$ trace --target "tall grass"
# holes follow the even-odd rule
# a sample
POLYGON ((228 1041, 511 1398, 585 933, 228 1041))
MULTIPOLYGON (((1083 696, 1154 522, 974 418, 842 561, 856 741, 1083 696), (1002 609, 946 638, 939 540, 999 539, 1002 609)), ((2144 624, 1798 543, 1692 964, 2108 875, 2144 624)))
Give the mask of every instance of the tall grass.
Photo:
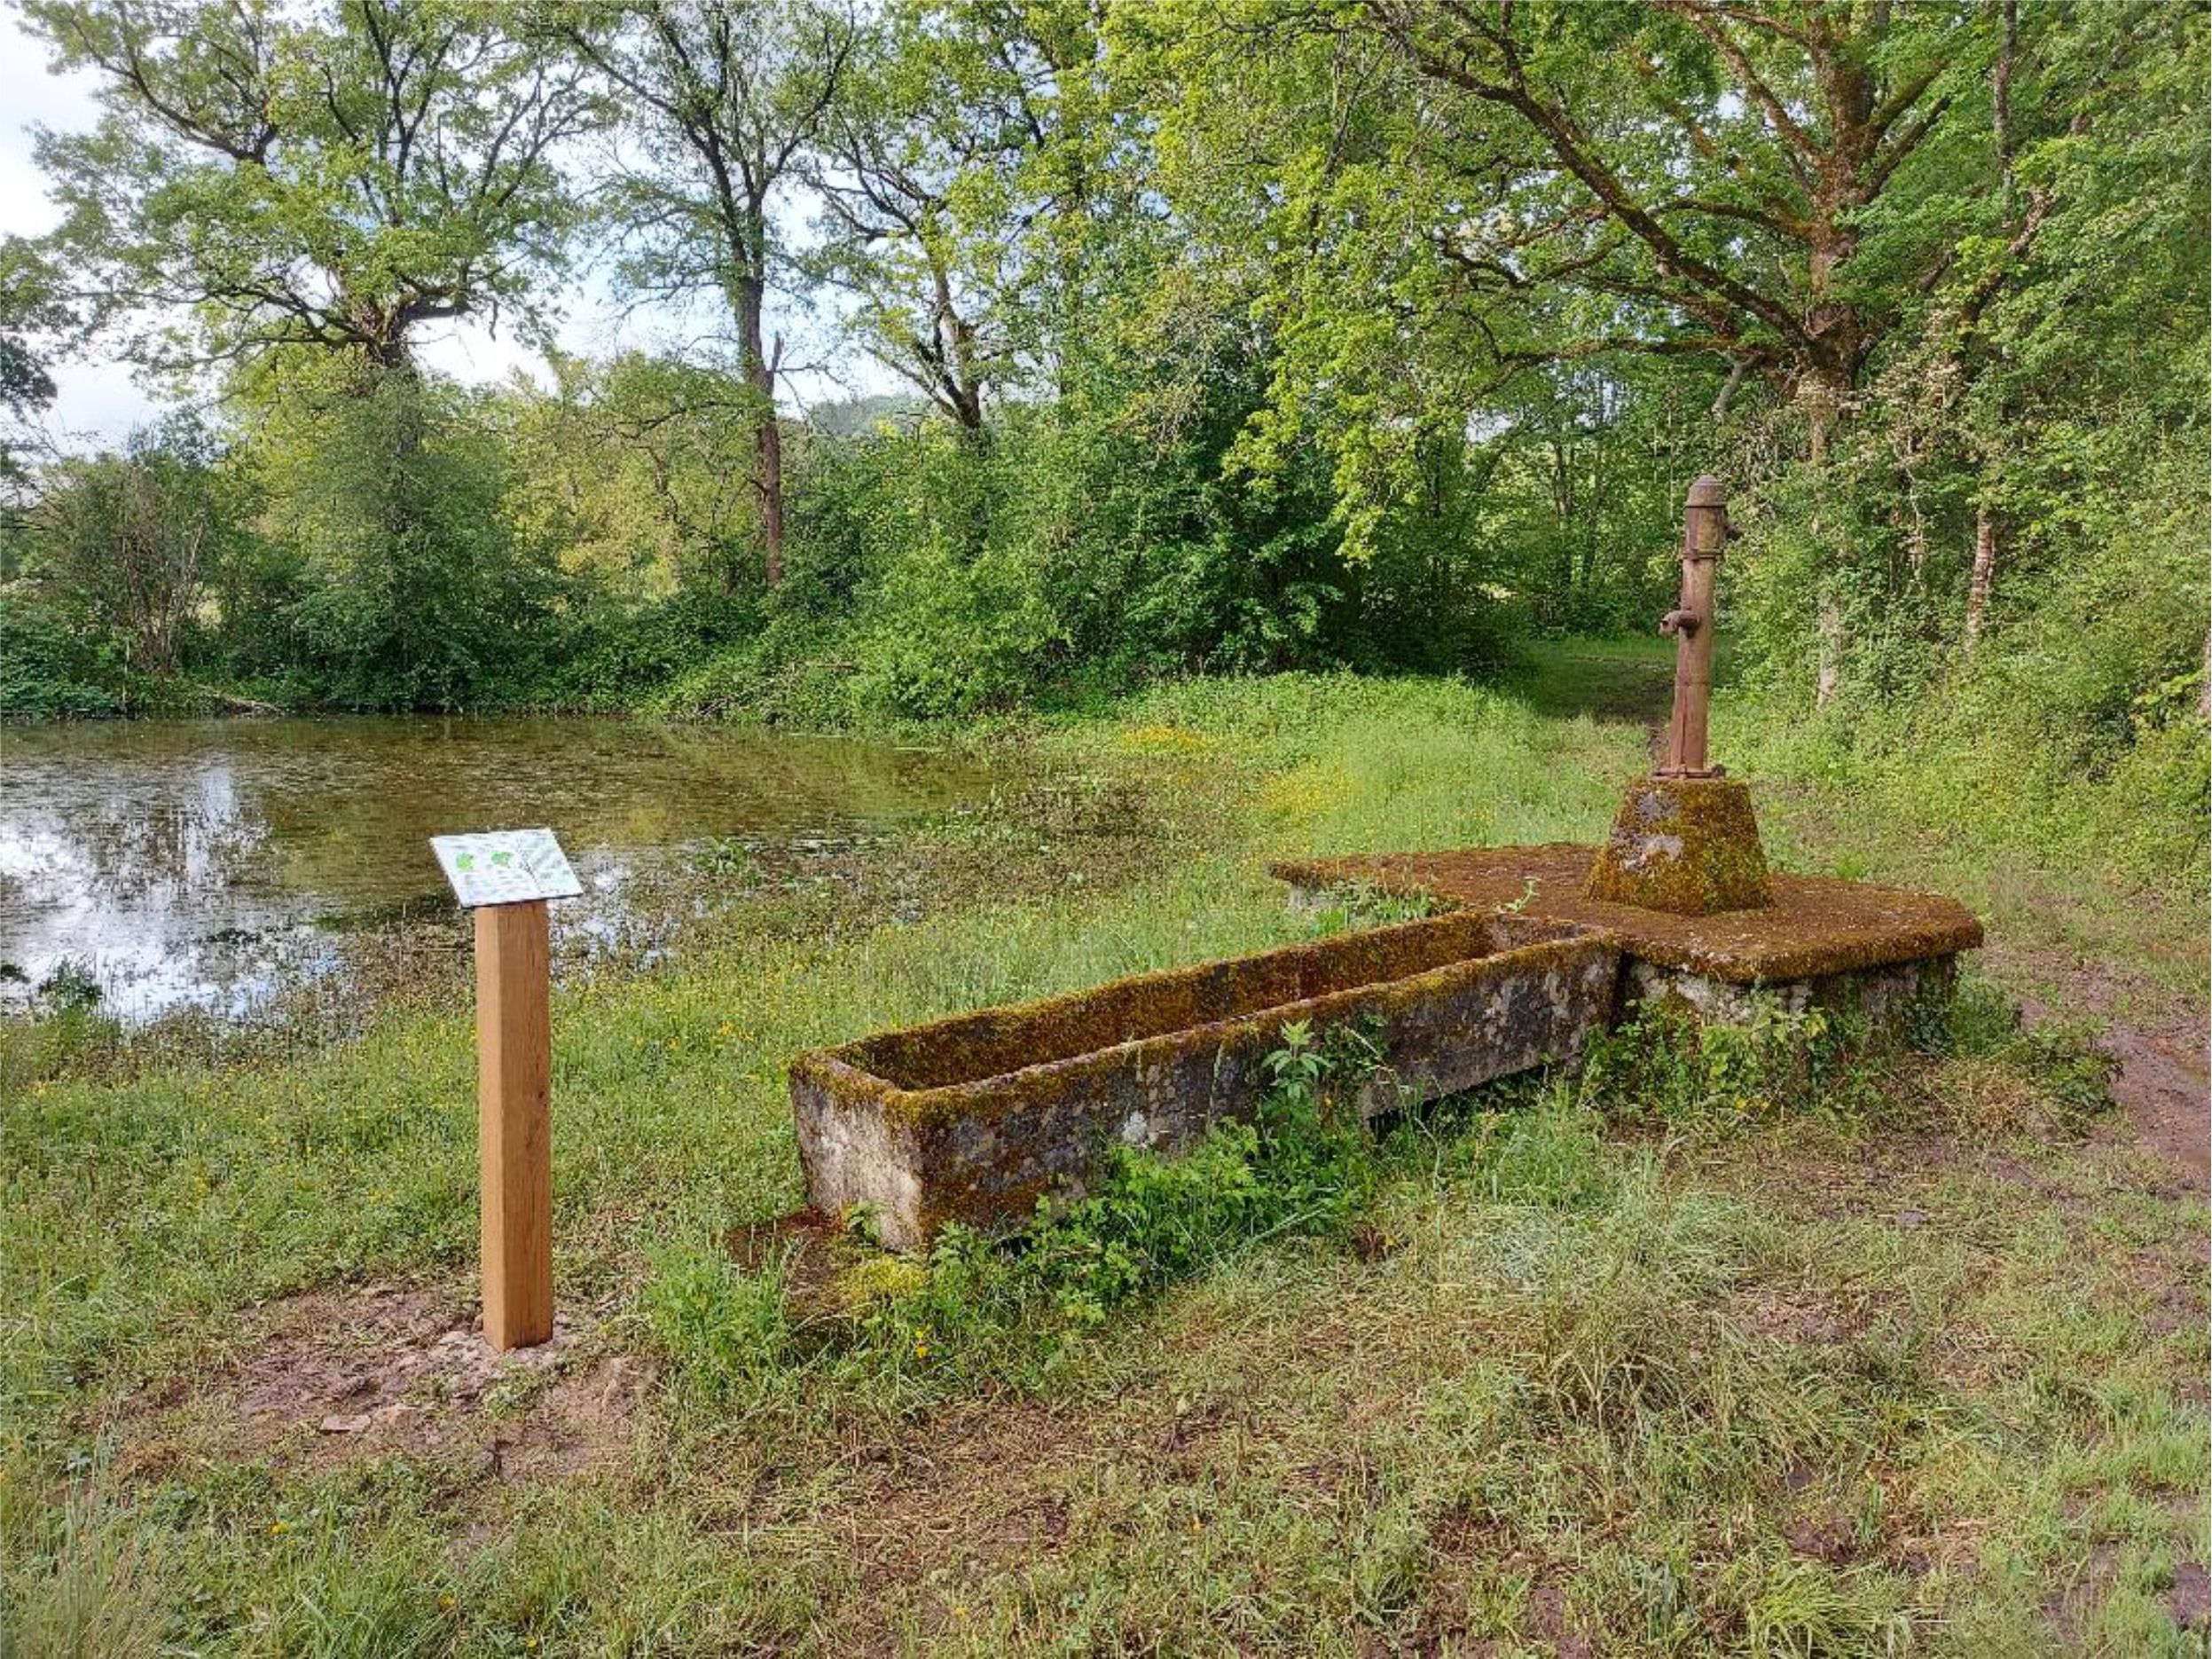
MULTIPOLYGON (((130 1654, 153 1641, 221 1655, 1203 1650, 1332 1654, 1486 1642, 1540 1649, 1588 1632, 1622 1650, 1891 1653, 1907 1638, 1960 1651, 2032 1650, 2049 1583, 2121 1561, 2083 1597, 2082 1627, 2135 1650, 2174 1639, 2156 1586, 2193 1543, 2161 1505, 2203 1486, 2202 1330, 2153 1325, 2114 1286, 2201 1234, 2201 1206, 2156 1199, 2085 1229, 1999 1177, 1899 1164, 1866 1194, 1869 1127, 1847 1112, 1761 1114, 1714 1133, 1745 1070, 1638 1071, 1651 1090, 1628 1138, 1599 1102, 1522 1084, 1408 1122, 1355 1181, 1328 1167, 1331 1224, 1280 1233, 1220 1195, 1253 1160, 1194 1166, 1113 1225, 1094 1216, 1033 1320, 969 1300, 916 1317, 910 1277, 874 1303, 904 1323, 851 1357, 769 1365, 788 1337, 785 1287, 721 1254, 727 1230, 787 1212, 801 1197, 781 1066, 790 1052, 895 1024, 1264 945, 1300 931, 1260 867, 1277 853, 1595 837, 1642 757, 1638 730, 1451 683, 1293 678, 1161 688, 1104 716, 989 739, 1066 783, 1067 811, 999 810, 930 827, 883 853, 858 899, 758 892, 657 972, 564 989, 553 1013, 557 1292, 600 1350, 656 1356, 661 1376, 613 1464, 529 1480, 431 1455, 300 1463, 161 1427, 141 1385, 195 1395, 251 1337, 256 1301, 387 1276, 464 1285, 475 1240, 473 1076, 466 1010, 394 1007, 355 1042, 228 1065, 81 1066, 54 1032, 7 1033, 0 1119, 0 1651, 130 1654), (1136 803, 1114 846, 1084 826, 1136 803)), ((1950 1055, 1895 1086, 2005 1103, 2057 1089, 2011 1156, 2067 1191, 2110 1191, 2106 1171, 2070 1162, 2083 1081, 1972 1000, 1950 1055)))

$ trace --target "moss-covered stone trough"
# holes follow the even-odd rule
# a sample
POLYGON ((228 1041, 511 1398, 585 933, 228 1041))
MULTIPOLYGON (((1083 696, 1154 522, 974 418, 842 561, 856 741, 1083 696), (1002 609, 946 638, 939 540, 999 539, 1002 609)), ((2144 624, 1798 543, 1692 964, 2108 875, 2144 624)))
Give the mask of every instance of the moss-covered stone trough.
POLYGON ((977 1012, 800 1056, 790 1066, 790 1088, 811 1203, 831 1215, 866 1204, 885 1246, 916 1250, 949 1221, 985 1228, 1026 1218, 1042 1198, 1076 1194, 1114 1143, 1171 1151, 1195 1142, 1220 1118, 1250 1113, 1264 1083, 1263 1062, 1294 1020, 1320 1031, 1351 1023, 1372 1033, 1385 1068, 1362 1097, 1369 1113, 1419 1103, 1573 1055, 1612 1019, 1622 971, 1618 946, 1575 925, 1500 913, 1459 913, 1126 979, 1092 990, 977 1012))
POLYGON ((1589 1037, 1638 1006, 1672 1005, 1699 1019, 1741 1020, 1768 1003, 1851 1010, 1879 1032, 1952 990, 1957 954, 1982 943, 1980 922, 1947 897, 1768 871, 1745 787, 1718 776, 1655 776, 1635 782, 1603 847, 1556 845, 1298 861, 1273 866, 1297 903, 1350 885, 1450 907, 1429 919, 1118 981, 1093 990, 962 1016, 798 1057, 789 1081, 810 1202, 831 1216, 866 1205, 885 1245, 913 1251, 950 1222, 987 1228, 1025 1220, 1042 1199, 1078 1194, 1116 1143, 1171 1152, 1197 1140, 1219 1120, 1252 1111, 1286 1025, 1366 1026, 1379 1047, 1384 1069, 1362 1094, 1366 1112, 1416 1104, 1579 1054, 1589 1037))

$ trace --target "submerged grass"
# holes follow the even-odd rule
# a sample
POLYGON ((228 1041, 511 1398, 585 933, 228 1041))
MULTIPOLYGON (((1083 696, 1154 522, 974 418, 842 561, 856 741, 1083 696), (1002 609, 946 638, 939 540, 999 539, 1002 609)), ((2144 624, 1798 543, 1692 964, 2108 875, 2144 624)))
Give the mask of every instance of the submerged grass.
MULTIPOLYGON (((1636 727, 1461 685, 1298 678, 1169 687, 1101 716, 986 735, 1049 784, 904 837, 841 884, 751 889, 659 971, 564 990, 554 1009, 557 1290, 578 1328, 556 1377, 420 1407, 419 1434, 321 1435, 312 1403, 255 1419, 239 1379, 282 1396, 281 1341, 371 1371, 406 1357, 286 1318, 343 1326, 363 1279, 467 1291, 475 1176, 469 1030, 459 1008, 398 1002, 340 1048, 131 1062, 82 1030, 13 1030, 0 1057, 0 1652, 88 1654, 1550 1651, 1805 1653, 2190 1651, 2185 1592, 2207 1559, 2203 1201, 2093 1125, 2102 1076, 2070 1046, 2020 1035, 1998 992, 1979 983, 1922 1053, 1844 1071, 1785 1064, 1806 1033, 1774 1031, 1728 1050, 1638 1033, 1581 1088, 1522 1081, 1419 1113, 1370 1148, 1304 1128, 1221 1141, 1179 1167, 1143 1160, 1024 1254, 958 1240, 924 1268, 878 1265, 838 1285, 827 1316, 796 1254, 733 1258, 726 1242, 800 1200, 781 1065, 798 1048, 1298 936, 1261 865, 1272 854, 1596 837, 1643 754, 1636 727), (617 1363, 650 1380, 595 1401, 617 1363)), ((1328 1072, 1291 1058, 1285 1101, 1321 1102, 1328 1072)))

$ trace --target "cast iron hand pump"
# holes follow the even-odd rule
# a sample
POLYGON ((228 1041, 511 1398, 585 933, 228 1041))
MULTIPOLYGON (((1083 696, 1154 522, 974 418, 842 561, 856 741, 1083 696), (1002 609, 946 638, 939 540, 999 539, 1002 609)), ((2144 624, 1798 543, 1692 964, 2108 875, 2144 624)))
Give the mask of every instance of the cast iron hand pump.
POLYGON ((1713 618, 1715 580, 1725 542, 1733 533, 1727 521, 1725 488, 1716 477, 1703 475, 1692 484, 1685 501, 1680 603, 1660 620, 1660 632, 1679 641, 1673 705, 1663 758, 1652 774, 1659 777, 1707 778, 1722 776, 1725 768, 1707 763, 1707 737, 1714 639, 1713 618))

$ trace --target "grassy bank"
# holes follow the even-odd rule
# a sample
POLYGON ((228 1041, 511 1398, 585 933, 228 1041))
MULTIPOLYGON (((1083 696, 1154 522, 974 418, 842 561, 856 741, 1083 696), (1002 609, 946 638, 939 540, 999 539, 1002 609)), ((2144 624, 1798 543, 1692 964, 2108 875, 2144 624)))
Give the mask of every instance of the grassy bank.
MULTIPOLYGON (((8 1034, 0 1173, 0 1650, 111 1654, 951 1652, 1542 1650, 1832 1652, 2184 1651, 2191 1571, 2205 1561, 2203 1202, 2098 1115, 2094 1073, 2063 1042, 2020 1037, 1995 987, 1975 987, 1948 1042, 1804 1098, 1701 1072, 1601 1071, 1596 1086, 1523 1084, 1452 1105, 1372 1150, 1340 1223, 1210 1250, 1211 1268, 1106 1315, 1012 1292, 992 1259, 890 1272, 843 1318, 809 1320, 768 1223, 800 1199, 781 1064, 797 1048, 1299 934, 1260 869, 1269 854, 1594 837, 1643 753, 1634 722, 1572 713, 1573 688, 1288 679, 1191 684, 986 740, 1049 783, 906 837, 835 884, 750 891, 658 973, 566 990, 555 1003, 556 1274, 569 1323, 549 1366, 480 1374, 438 1339, 467 1322, 475 1152, 468 1026, 452 1008, 396 1002, 357 1043, 229 1065, 133 1064, 46 1032, 8 1034)), ((1813 787, 1781 800, 1769 833, 1808 868, 1855 857, 1910 875, 1915 841, 1900 829, 1864 854, 1833 844, 1834 806, 1813 787)), ((1176 1199, 1201 1208, 1241 1174, 1231 1159, 1176 1199)), ((1972 868, 1971 847, 1924 846, 1946 872, 1972 868)), ((2156 960, 2168 936, 2114 922, 2156 960)))

